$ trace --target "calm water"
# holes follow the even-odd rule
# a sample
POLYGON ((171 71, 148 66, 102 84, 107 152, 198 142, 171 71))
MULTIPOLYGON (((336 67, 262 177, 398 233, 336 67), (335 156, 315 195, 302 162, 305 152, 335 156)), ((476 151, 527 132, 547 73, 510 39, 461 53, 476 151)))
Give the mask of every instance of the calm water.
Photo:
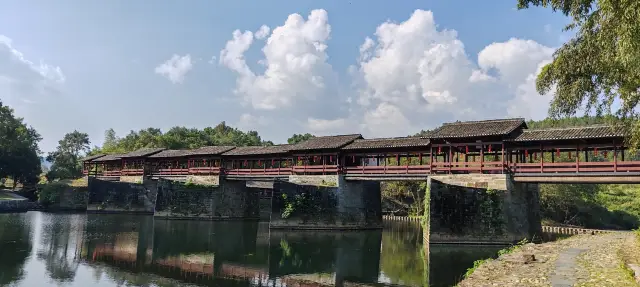
MULTIPOLYGON (((319 282, 323 284, 340 286, 353 283, 375 286, 387 285, 428 286, 449 286, 454 285, 474 260, 494 256, 500 247, 470 247, 446 245, 432 245, 428 262, 425 258, 421 232, 418 226, 405 223, 388 223, 382 231, 350 232, 331 232, 269 231, 267 223, 177 221, 155 220, 151 216, 64 214, 31 212, 22 214, 0 214, 0 286, 260 286, 290 286, 304 282, 319 282)), ((307 284, 303 286, 321 286, 318 284, 307 284)))

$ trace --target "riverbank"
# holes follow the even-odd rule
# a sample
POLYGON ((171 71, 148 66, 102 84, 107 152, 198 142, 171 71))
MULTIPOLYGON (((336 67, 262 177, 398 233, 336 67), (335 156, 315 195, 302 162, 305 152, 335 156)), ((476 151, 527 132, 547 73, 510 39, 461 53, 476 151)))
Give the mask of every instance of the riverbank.
POLYGON ((632 232, 612 232, 612 233, 593 235, 578 235, 558 241, 541 244, 527 244, 511 253, 502 255, 498 259, 486 261, 479 266, 457 286, 463 287, 472 286, 639 286, 634 278, 632 269, 629 264, 640 264, 640 239, 632 232), (534 261, 530 261, 532 255, 536 257, 534 261))

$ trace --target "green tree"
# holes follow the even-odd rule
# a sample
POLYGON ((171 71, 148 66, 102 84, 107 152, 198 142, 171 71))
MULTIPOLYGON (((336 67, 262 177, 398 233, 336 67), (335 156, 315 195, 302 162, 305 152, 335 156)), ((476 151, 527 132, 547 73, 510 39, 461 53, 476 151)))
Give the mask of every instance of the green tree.
POLYGON ((79 161, 81 155, 89 151, 89 145, 90 143, 88 134, 77 131, 66 134, 58 143, 59 144, 55 151, 48 154, 47 161, 52 162, 52 165, 46 177, 50 180, 57 179, 72 179, 82 176, 82 167, 79 161))
POLYGON ((556 51, 552 62, 543 68, 537 79, 537 89, 540 94, 545 94, 554 90, 555 94, 549 111, 551 116, 555 118, 574 115, 579 111, 595 112, 597 115, 612 114, 618 117, 608 118, 631 134, 629 145, 634 148, 640 146, 640 130, 638 104, 640 100, 640 20, 640 1, 634 0, 518 0, 518 9, 524 9, 534 6, 546 7, 570 17, 572 21, 565 29, 576 31, 576 35, 556 51), (620 101, 620 108, 614 107, 614 100, 620 101))
POLYGON ((35 129, 29 127, 24 123, 22 118, 15 117, 12 109, 3 105, 0 100, 0 178, 12 178, 15 187, 17 183, 28 184, 36 184, 41 170, 40 151, 37 143, 42 139, 35 129))
POLYGON ((307 140, 316 136, 313 135, 308 133, 305 134, 295 134, 290 137, 287 141, 290 144, 296 144, 307 140))

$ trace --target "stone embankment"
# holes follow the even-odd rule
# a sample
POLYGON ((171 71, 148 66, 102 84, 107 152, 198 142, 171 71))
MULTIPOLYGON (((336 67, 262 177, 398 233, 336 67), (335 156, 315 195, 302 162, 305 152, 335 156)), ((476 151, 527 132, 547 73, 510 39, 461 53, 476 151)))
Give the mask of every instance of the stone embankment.
POLYGON ((633 263, 637 263, 640 246, 640 242, 633 232, 610 232, 596 235, 584 234, 576 235, 567 239, 541 244, 526 244, 510 254, 505 254, 494 260, 488 260, 482 263, 458 285, 462 287, 471 286, 638 286, 632 270, 633 263))
POLYGON ((0 190, 0 206, 0 213, 19 212, 24 212, 35 209, 38 207, 36 203, 28 201, 26 198, 17 195, 11 192, 4 191, 0 190))

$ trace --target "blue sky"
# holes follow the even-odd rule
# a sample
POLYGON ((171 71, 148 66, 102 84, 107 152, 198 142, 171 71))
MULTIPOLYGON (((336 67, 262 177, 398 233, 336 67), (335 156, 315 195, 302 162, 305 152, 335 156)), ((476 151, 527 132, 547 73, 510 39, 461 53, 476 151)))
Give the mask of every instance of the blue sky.
POLYGON ((256 130, 266 139, 283 143, 292 133, 311 132, 316 134, 361 133, 369 137, 401 136, 436 126, 446 121, 520 116, 537 119, 545 117, 550 96, 536 95, 533 80, 540 66, 550 59, 553 52, 568 36, 560 31, 568 19, 545 9, 515 10, 516 0, 469 1, 189 1, 0 0, 0 98, 43 135, 42 150, 51 151, 63 134, 75 129, 89 133, 93 144, 101 144, 105 129, 114 128, 121 137, 130 131, 148 127, 158 127, 166 130, 173 126, 204 127, 224 121, 245 130, 256 130), (251 31, 234 40, 234 30, 251 31))

